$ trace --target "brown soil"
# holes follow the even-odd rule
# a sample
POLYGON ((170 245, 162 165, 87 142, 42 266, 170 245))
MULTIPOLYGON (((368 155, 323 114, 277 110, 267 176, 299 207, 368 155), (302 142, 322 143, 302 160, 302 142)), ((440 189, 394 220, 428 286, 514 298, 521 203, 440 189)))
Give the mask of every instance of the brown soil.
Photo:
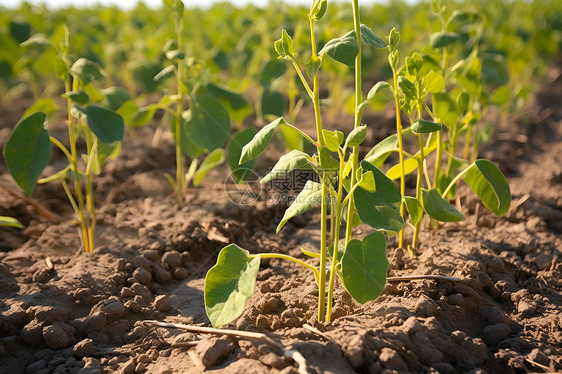
MULTIPOLYGON (((82 253, 76 228, 69 222, 52 222, 38 215, 32 206, 3 192, 0 198, 0 215, 13 215, 27 226, 24 230, 0 227, 0 373, 197 373, 202 362, 213 373, 298 373, 297 365, 261 341, 210 336, 145 325, 143 321, 154 320, 195 325, 209 325, 204 311, 202 290, 206 271, 214 264, 219 248, 232 241, 249 250, 288 253, 300 258, 300 248, 318 248, 319 214, 315 210, 293 220, 277 235, 273 232, 286 207, 266 192, 250 205, 232 203, 225 192, 226 169, 213 170, 201 187, 187 190, 185 207, 178 208, 162 172, 173 172, 174 159, 172 141, 165 137, 158 148, 151 148, 149 133, 128 134, 120 159, 109 164, 97 182, 99 213, 97 248, 93 254, 82 253)), ((263 260, 254 296, 249 300, 245 313, 230 328, 261 332, 304 355, 309 373, 507 373, 562 371, 561 255, 562 241, 562 84, 559 69, 551 69, 552 84, 542 89, 518 121, 502 121, 482 155, 496 162, 509 178, 513 196, 512 208, 504 218, 491 215, 469 192, 461 188, 459 201, 468 220, 458 224, 446 224, 435 230, 427 227, 421 236, 422 246, 412 258, 389 238, 390 275, 444 274, 463 279, 459 282, 424 280, 388 284, 379 300, 359 305, 337 287, 333 324, 315 323, 317 292, 312 274, 295 265, 278 260, 263 260)), ((34 197, 44 206, 70 220, 71 216, 62 190, 56 184, 39 186, 34 197)), ((18 191, 0 163, 0 185, 18 191)), ((0 109, 0 117, 13 116, 14 107, 0 109)), ((5 143, 9 130, 2 124, 0 146, 5 143)), ((368 231, 362 226, 356 234, 368 231)))

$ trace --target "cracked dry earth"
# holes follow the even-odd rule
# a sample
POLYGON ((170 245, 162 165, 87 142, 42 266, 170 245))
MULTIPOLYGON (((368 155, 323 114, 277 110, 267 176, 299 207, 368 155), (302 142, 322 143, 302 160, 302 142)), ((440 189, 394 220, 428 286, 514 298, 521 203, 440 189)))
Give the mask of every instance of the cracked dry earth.
MULTIPOLYGON (((203 306, 204 273, 214 264, 219 248, 232 241, 252 251, 282 252, 301 257, 300 248, 313 249, 319 244, 319 212, 313 210, 292 220, 277 236, 273 232, 286 207, 269 201, 266 194, 251 205, 237 205, 227 198, 222 180, 227 169, 214 170, 201 188, 187 190, 187 204, 179 210, 162 173, 173 168, 174 154, 169 142, 159 149, 151 149, 149 136, 128 133, 120 159, 110 163, 97 183, 99 214, 97 249, 91 255, 76 250, 81 245, 63 194, 55 184, 38 186, 34 199, 64 218, 57 222, 38 215, 33 206, 4 192, 0 198, 0 214, 17 217, 27 229, 0 228, 0 373, 196 373, 202 370, 219 373, 299 373, 297 364, 263 341, 201 334, 149 325, 142 321, 150 320, 208 326, 203 306)), ((490 144, 483 149, 483 156, 497 163, 506 174, 512 188, 513 204, 506 217, 493 217, 466 189, 459 188, 459 199, 466 222, 444 225, 435 230, 427 227, 421 236, 421 246, 412 258, 389 238, 389 275, 440 274, 461 278, 460 282, 428 280, 388 283, 380 299, 359 306, 338 288, 335 299, 334 321, 328 325, 315 322, 317 292, 312 275, 293 264, 277 260, 263 260, 254 296, 250 299, 244 314, 227 328, 262 332, 305 357, 308 373, 503 373, 554 372, 562 370, 561 255, 562 239, 562 85, 559 67, 549 73, 554 83, 540 90, 519 120, 500 124, 490 144)), ((0 162, 0 184, 11 191, 18 191, 0 162)), ((4 107, 5 118, 18 117, 25 108, 4 107)), ((2 122, 0 145, 5 144, 12 123, 2 122)), ((357 234, 367 233, 367 228, 359 227, 357 234)))

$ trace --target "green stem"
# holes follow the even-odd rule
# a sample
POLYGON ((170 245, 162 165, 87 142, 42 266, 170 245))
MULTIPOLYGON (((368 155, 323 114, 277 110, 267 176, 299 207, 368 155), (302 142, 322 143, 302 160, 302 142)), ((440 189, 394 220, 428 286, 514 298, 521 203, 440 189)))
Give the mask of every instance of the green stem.
POLYGON ((317 279, 319 274, 319 273, 318 269, 311 265, 294 257, 288 255, 275 253, 260 253, 260 254, 249 256, 252 257, 258 256, 261 258, 273 258, 284 259, 292 261, 305 267, 313 271, 317 279))
POLYGON ((306 134, 306 133, 295 126, 291 124, 285 122, 283 125, 283 126, 288 127, 296 131, 297 132, 304 138, 311 143, 311 144, 316 145, 316 141, 306 134))
MULTIPOLYGON (((319 81, 318 74, 315 74, 313 80, 313 94, 312 98, 314 107, 315 119, 319 149, 324 147, 325 145, 322 128, 320 108, 319 89, 319 81)), ((309 15, 310 30, 311 38, 311 43, 312 55, 315 56, 317 55, 317 51, 315 39, 315 34, 314 29, 315 19, 309 15)))
POLYGON ((321 209, 321 234, 320 271, 318 279, 319 287, 318 316, 318 321, 323 322, 325 321, 325 310, 326 304, 325 300, 326 274, 327 246, 327 224, 328 192, 328 182, 324 176, 322 178, 322 190, 321 194, 322 198, 321 209))
MULTIPOLYGON (((68 128, 70 147, 71 148, 70 153, 71 157, 69 160, 74 176, 75 191, 77 199, 78 217, 81 227, 85 252, 91 252, 94 248, 90 248, 90 244, 88 238, 88 228, 87 219, 85 213, 84 200, 82 190, 80 183, 77 161, 77 153, 74 118, 71 113, 72 102, 70 98, 67 98, 68 122, 67 121, 68 128)), ((78 90, 78 80, 74 79, 73 87, 71 88, 70 77, 65 82, 65 90, 67 94, 73 90, 78 90)))
MULTIPOLYGON (((404 149, 402 131, 401 115, 400 106, 399 90, 398 81, 398 76, 395 68, 393 65, 393 77, 394 89, 395 93, 396 125, 398 137, 399 152, 400 166, 400 188, 401 196, 405 196, 405 174, 404 153, 404 149)), ((399 233, 399 241, 398 245, 401 249, 403 247, 404 235, 404 228, 402 228, 399 233)), ((405 210, 404 202, 402 199, 400 206, 400 213, 402 218, 404 218, 405 210)))
POLYGON ((465 176, 475 165, 474 163, 473 163, 468 166, 453 179, 449 184, 441 196, 443 197, 441 198, 445 198, 452 188, 456 182, 465 176))
POLYGON ((314 100, 315 95, 313 91, 310 88, 310 87, 303 74, 295 59, 291 59, 291 61, 305 89, 312 100, 314 100))
MULTIPOLYGON (((333 245, 333 250, 331 262, 331 267, 329 280, 328 295, 327 308, 326 323, 331 321, 333 302, 333 293, 335 281, 336 267, 338 263, 339 238, 340 234, 341 219, 342 215, 341 208, 341 200, 343 192, 343 187, 341 181, 338 185, 338 188, 334 211, 333 212, 333 216, 335 216, 334 233, 332 237, 333 245)), ((340 154, 340 164, 338 174, 338 180, 343 181, 343 173, 345 165, 345 161, 344 154, 340 154)))
POLYGON ((95 149, 97 145, 97 139, 92 134, 90 129, 85 126, 84 128, 87 147, 87 154, 88 162, 84 173, 85 177, 86 203, 89 221, 88 230, 88 238, 90 245, 90 249, 93 250, 94 246, 96 219, 95 205, 93 192, 92 179, 92 164, 95 156, 96 158, 95 149))
POLYGON ((433 185, 437 188, 439 180, 441 171, 441 166, 443 150, 442 141, 443 143, 442 136, 442 130, 439 130, 438 133, 437 146, 436 155, 435 166, 434 181, 433 185))

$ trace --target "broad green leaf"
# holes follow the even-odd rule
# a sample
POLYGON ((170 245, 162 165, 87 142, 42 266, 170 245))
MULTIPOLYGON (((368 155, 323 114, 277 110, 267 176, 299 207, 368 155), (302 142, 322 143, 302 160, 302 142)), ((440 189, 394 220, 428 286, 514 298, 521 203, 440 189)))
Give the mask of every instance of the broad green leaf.
POLYGON ((435 32, 437 33, 433 33, 430 37, 430 43, 433 48, 439 48, 444 47, 456 42, 456 41, 460 40, 460 35, 456 33, 450 32, 435 32))
POLYGON ((359 51, 359 45, 355 31, 351 31, 341 37, 333 39, 328 42, 319 53, 320 56, 326 54, 335 60, 351 67, 353 67, 355 63, 355 59, 359 51))
POLYGON ((150 106, 140 108, 136 110, 132 117, 132 120, 131 125, 137 127, 143 126, 144 125, 148 123, 153 119, 156 109, 157 109, 155 105, 148 105, 150 106))
POLYGON ((247 299, 253 295, 258 271, 259 271, 260 260, 259 256, 252 257, 247 250, 241 248, 233 243, 221 249, 218 256, 217 263, 208 271, 205 279, 204 294, 204 301, 206 313, 213 327, 219 327, 232 321, 242 314, 247 299))
POLYGON ((263 93, 261 100, 261 107, 262 115, 269 115, 282 116, 285 111, 285 100, 282 95, 278 92, 270 89, 266 89, 263 93))
POLYGON ((92 81, 100 79, 104 77, 103 68, 98 64, 88 59, 81 57, 73 63, 70 69, 72 75, 81 80, 84 85, 86 85, 92 81))
POLYGON ((248 171, 253 169, 257 160, 253 159, 241 164, 239 162, 243 147, 251 141, 258 131, 254 127, 249 127, 234 134, 229 141, 227 147, 227 160, 232 172, 231 174, 237 183, 243 183, 248 177, 248 171))
POLYGON ((456 122, 459 115, 458 109, 455 101, 446 93, 437 93, 432 95, 433 97, 433 108, 434 112, 438 119, 440 119, 443 124, 449 127, 453 127, 456 122))
POLYGON ((404 198, 411 222, 416 227, 421 221, 423 217, 424 210, 422 205, 418 199, 409 196, 405 196, 404 198))
POLYGON ((340 165, 338 161, 334 158, 332 152, 326 147, 322 147, 319 152, 319 161, 323 172, 330 176, 335 174, 338 170, 340 165))
POLYGON ((103 90, 102 92, 108 104, 108 108, 116 112, 126 102, 131 98, 129 92, 123 88, 119 87, 111 87, 103 90))
POLYGON ((42 112, 37 112, 23 118, 16 124, 9 137, 4 147, 3 153, 6 164, 10 173, 18 185, 26 192, 28 196, 31 196, 35 188, 39 176, 48 164, 52 153, 50 141, 48 132, 46 128, 46 114, 42 112))
POLYGON ((393 181, 388 178, 376 167, 366 161, 362 161, 361 166, 364 170, 373 172, 376 188, 376 192, 370 192, 360 187, 356 188, 353 194, 357 211, 361 220, 376 230, 399 231, 403 227, 404 223, 399 211, 401 202, 401 196, 399 191, 393 181))
POLYGON ((357 239, 353 239, 349 241, 342 259, 342 280, 346 289, 356 301, 362 304, 375 299, 381 294, 386 282, 386 275, 389 267, 389 263, 386 257, 386 241, 384 235, 380 232, 374 232, 365 237, 362 241, 357 239))
POLYGON ((344 139, 344 134, 340 131, 337 130, 333 131, 328 130, 324 129, 323 133, 325 144, 328 149, 333 152, 337 152, 339 148, 339 146, 343 143, 344 139))
POLYGON ((437 93, 443 91, 445 88, 445 81, 444 77, 440 74, 432 70, 423 78, 423 82, 426 90, 431 93, 437 93))
POLYGON ((414 84, 406 78, 404 76, 400 76, 398 79, 398 83, 400 88, 404 94, 407 100, 413 100, 417 98, 418 94, 417 90, 414 84))
POLYGON ((233 120, 242 120, 252 113, 252 109, 248 102, 242 94, 233 90, 226 86, 214 83, 209 83, 206 88, 210 94, 219 99, 228 110, 233 120))
POLYGON ((94 156, 95 157, 92 168, 92 172, 96 175, 98 175, 101 173, 101 169, 107 159, 116 159, 121 149, 121 143, 119 142, 111 144, 107 144, 99 141, 96 144, 94 156))
POLYGON ((282 45, 283 49, 287 56, 291 57, 292 59, 294 56, 294 50, 293 41, 292 39, 284 29, 282 31, 282 36, 281 41, 282 39, 282 45))
MULTIPOLYGON (((190 119, 192 114, 190 108, 182 113, 181 122, 182 130, 181 128, 180 135, 181 149, 184 154, 193 159, 194 159, 208 152, 208 150, 201 147, 192 140, 188 131, 186 128, 186 124, 190 119)), ((170 130, 175 140, 177 141, 176 134, 176 123, 175 116, 171 116, 170 125, 170 130)))
POLYGON ((372 164, 377 167, 381 167, 390 154, 398 147, 398 134, 393 134, 386 138, 381 141, 370 150, 365 157, 364 160, 372 164))
POLYGON ((88 127, 97 137, 101 141, 108 144, 122 140, 124 135, 124 123, 122 117, 115 112, 100 106, 94 105, 83 107, 77 104, 74 104, 71 109, 72 115, 84 121, 85 121, 88 127))
POLYGON ((244 146, 242 150, 240 159, 239 164, 246 162, 256 157, 260 154, 266 149, 268 145, 271 140, 273 133, 278 126, 284 124, 285 122, 283 117, 279 117, 274 121, 265 126, 261 129, 258 132, 250 142, 244 146))
MULTIPOLYGON (((407 175, 412 172, 418 169, 418 159, 414 158, 409 158, 404 161, 404 170, 405 168, 404 174, 407 175)), ((386 175, 389 179, 394 180, 395 180, 401 177, 401 167, 400 163, 398 163, 390 168, 387 172, 386 175)))
POLYGON ((201 94, 192 99, 191 118, 187 119, 185 124, 185 128, 190 138, 194 143, 210 152, 222 146, 228 139, 230 135, 230 119, 227 111, 217 99, 208 94, 201 94))
POLYGON ((509 209, 511 202, 511 193, 509 185, 505 177, 495 164, 485 159, 479 159, 474 162, 472 167, 464 178, 464 180, 481 199, 485 206, 497 215, 505 215, 509 209))
POLYGON ((50 115, 59 109, 59 107, 53 99, 45 97, 46 98, 41 98, 37 100, 28 108, 27 108, 22 117, 25 117, 39 111, 50 115))
POLYGON ((367 45, 372 46, 378 48, 386 48, 386 43, 372 31, 369 27, 364 24, 361 24, 360 27, 361 32, 362 40, 364 40, 367 45))
POLYGON ((383 89, 391 87, 390 86, 390 84, 388 82, 384 81, 379 81, 381 82, 377 82, 369 91, 367 96, 368 100, 372 100, 375 97, 377 93, 381 92, 383 89))
POLYGON ((427 212, 429 216, 438 221, 443 222, 456 222, 464 220, 464 216, 446 200, 442 198, 439 192, 434 187, 430 190, 422 189, 423 208, 427 212))
POLYGON ((159 64, 147 62, 136 67, 133 71, 135 81, 139 83, 146 92, 154 92, 158 87, 160 81, 155 81, 154 78, 162 69, 161 65, 159 64))
POLYGON ((288 220, 307 211, 314 206, 321 203, 321 192, 322 188, 321 184, 309 180, 306 184, 302 191, 298 194, 294 201, 285 212, 282 219, 277 227, 276 232, 279 232, 288 220))
POLYGON ((504 85, 497 88, 492 95, 491 99, 494 104, 499 105, 505 104, 510 98, 511 94, 511 92, 508 86, 504 85))
POLYGON ((287 69, 287 65, 285 62, 273 59, 267 62, 263 68, 260 74, 260 82, 265 86, 270 84, 274 80, 280 77, 285 73, 287 69))
POLYGON ((461 91, 457 97, 456 103, 459 110, 461 114, 465 114, 467 113, 470 99, 469 94, 465 91, 461 91))
POLYGON ((348 135, 345 142, 345 147, 352 147, 360 145, 365 139, 367 135, 367 126, 365 125, 360 125, 352 130, 348 135))
POLYGON ((89 100, 89 96, 85 91, 81 90, 75 90, 77 91, 72 91, 65 94, 63 94, 63 97, 71 99, 73 102, 84 105, 88 104, 89 100))
POLYGON ((223 163, 225 159, 225 153, 223 149, 219 148, 220 149, 216 149, 207 155, 195 173, 193 179, 193 184, 195 187, 199 186, 204 177, 209 171, 223 163))
POLYGON ((416 134, 425 134, 440 131, 442 127, 441 124, 430 121, 429 121, 422 119, 417 119, 411 127, 412 132, 416 134))
POLYGON ((7 227, 24 228, 24 226, 16 219, 12 217, 2 216, 0 216, 0 227, 7 227))
POLYGON ((259 183, 266 183, 290 172, 291 171, 302 168, 308 163, 307 154, 301 151, 297 150, 292 150, 292 151, 280 157, 279 161, 276 164, 264 178, 259 183))

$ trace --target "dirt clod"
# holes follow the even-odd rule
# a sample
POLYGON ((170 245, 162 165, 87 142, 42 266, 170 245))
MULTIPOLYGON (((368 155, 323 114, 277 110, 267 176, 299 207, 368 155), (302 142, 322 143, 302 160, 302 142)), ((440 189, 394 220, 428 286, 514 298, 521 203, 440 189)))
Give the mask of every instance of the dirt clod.
POLYGON ((228 338, 204 338, 196 347, 196 352, 200 359, 203 364, 207 367, 211 367, 220 363, 224 359, 232 352, 234 351, 235 347, 232 341, 228 338))
POLYGON ((93 340, 88 338, 87 338, 75 344, 73 351, 74 355, 79 358, 86 357, 88 357, 94 354, 95 350, 95 345, 93 340))

